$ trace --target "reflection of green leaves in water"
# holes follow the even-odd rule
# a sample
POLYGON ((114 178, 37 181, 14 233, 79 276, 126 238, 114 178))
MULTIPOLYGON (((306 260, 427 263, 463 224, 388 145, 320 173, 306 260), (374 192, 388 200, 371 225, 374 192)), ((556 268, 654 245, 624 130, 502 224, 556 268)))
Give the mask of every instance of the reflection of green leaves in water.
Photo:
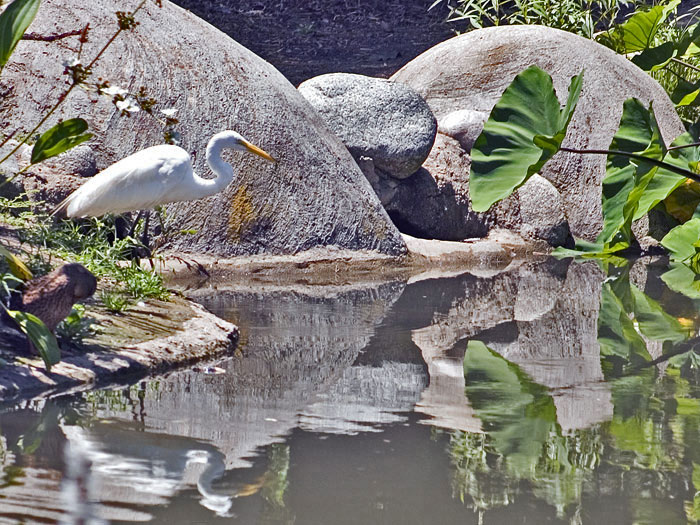
POLYGON ((289 445, 273 444, 268 451, 269 467, 265 477, 265 483, 262 490, 262 495, 265 500, 274 507, 281 508, 285 507, 284 499, 284 495, 288 485, 288 476, 290 456, 289 445))
POLYGON ((534 382, 516 365, 508 361, 478 341, 469 341, 464 361, 464 370, 466 383, 465 392, 484 428, 493 440, 495 449, 506 457, 508 462, 515 471, 521 473, 532 470, 542 454, 544 445, 551 434, 560 435, 560 429, 556 421, 556 410, 553 401, 546 388, 534 382))
POLYGON ((647 340, 661 341, 664 353, 672 352, 674 345, 687 340, 691 334, 676 318, 666 313, 660 304, 637 288, 629 279, 629 269, 625 268, 620 275, 610 279, 603 285, 601 293, 601 302, 598 321, 598 338, 604 370, 611 372, 611 364, 616 362, 628 365, 639 366, 652 360, 647 348, 647 340))
POLYGON ((634 521, 640 523, 678 523, 685 517, 691 522, 697 520, 698 496, 697 471, 696 466, 700 459, 700 404, 697 387, 681 377, 679 370, 669 369, 660 378, 654 368, 648 368, 632 376, 620 378, 610 382, 614 407, 613 420, 606 426, 610 436, 610 445, 607 449, 606 463, 619 472, 616 476, 630 495, 627 504, 634 514, 634 521), (645 481, 650 479, 649 471, 653 471, 654 486, 651 497, 645 481), (684 498, 682 508, 670 500, 684 498), (691 479, 696 490, 688 490, 691 479))
POLYGON ((552 398, 546 388, 536 383, 516 365, 510 362, 478 341, 470 341, 464 358, 465 392, 486 433, 480 436, 457 431, 451 436, 450 445, 453 464, 456 470, 452 488, 462 500, 468 494, 477 508, 486 509, 509 504, 517 493, 519 481, 523 479, 533 482, 534 492, 557 508, 559 514, 563 515, 567 506, 580 501, 585 474, 598 465, 600 453, 598 435, 593 432, 576 432, 564 437, 556 420, 556 409, 552 398))

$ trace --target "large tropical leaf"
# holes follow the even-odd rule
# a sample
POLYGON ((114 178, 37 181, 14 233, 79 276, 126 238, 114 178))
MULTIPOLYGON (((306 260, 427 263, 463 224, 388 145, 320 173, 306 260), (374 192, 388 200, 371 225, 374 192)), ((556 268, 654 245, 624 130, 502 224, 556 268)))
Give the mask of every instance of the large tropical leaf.
POLYGON ((541 457, 544 443, 554 434, 560 434, 561 430, 556 420, 556 408, 547 388, 535 382, 515 364, 508 361, 479 341, 469 341, 464 359, 465 391, 471 405, 491 438, 497 451, 505 456, 510 467, 518 473, 531 472, 541 457))
POLYGON ((691 220, 674 228, 665 235, 661 242, 662 246, 667 249, 672 260, 680 262, 692 263, 693 258, 697 255, 700 250, 700 219, 691 219, 691 220))
MULTIPOLYGON (((666 167, 659 167, 654 177, 649 183, 644 193, 640 199, 638 208, 634 216, 635 220, 639 219, 660 202, 664 200, 688 180, 685 176, 669 171, 666 167)), ((700 162, 700 147, 685 147, 678 149, 673 149, 678 146, 687 146, 700 142, 700 126, 692 126, 689 131, 676 138, 671 145, 668 152, 664 158, 664 162, 677 167, 687 169, 698 174, 700 162)))
POLYGON ((614 289, 610 283, 605 283, 601 292, 601 304, 598 317, 598 340, 601 356, 621 358, 627 362, 645 362, 651 360, 644 340, 635 328, 634 322, 629 316, 630 308, 614 289))
POLYGON ((35 17, 40 5, 40 0, 14 0, 0 15, 0 71, 4 67, 20 39, 35 17))
MULTIPOLYGON (((602 194, 603 228, 596 241, 608 246, 611 251, 620 250, 629 247, 633 239, 631 225, 644 192, 656 173, 658 167, 642 160, 634 159, 621 155, 609 154, 606 167, 606 176, 603 181, 602 194)), ((639 100, 632 98, 625 101, 620 126, 611 143, 610 150, 638 154, 651 159, 661 160, 666 152, 652 108, 647 109, 639 100)))
POLYGON ((44 324, 40 319, 31 313, 6 309, 9 316, 17 323, 20 328, 27 336, 39 353, 43 360, 49 372, 52 366, 60 361, 60 350, 55 336, 44 324))
POLYGON ((496 202, 507 197, 535 173, 558 151, 577 103, 583 80, 583 72, 572 78, 566 105, 563 111, 554 90, 551 77, 538 67, 532 66, 516 76, 494 107, 472 150, 472 160, 469 184, 470 197, 474 211, 486 211, 496 202))
POLYGON ((67 151, 73 147, 90 139, 93 135, 89 133, 84 133, 88 127, 87 122, 81 118, 74 118, 60 122, 41 135, 33 147, 31 158, 31 163, 34 164, 67 151))
POLYGON ((667 3, 653 7, 646 11, 638 11, 623 24, 619 25, 605 36, 612 40, 617 51, 623 53, 629 53, 641 51, 652 47, 656 35, 659 29, 671 14, 681 2, 680 0, 673 0, 667 3))
POLYGON ((700 299, 700 275, 692 270, 688 265, 681 263, 671 263, 670 269, 661 276, 662 281, 672 290, 692 299, 700 299))
POLYGON ((694 24, 683 31, 679 38, 664 42, 658 46, 646 48, 632 58, 632 62, 645 71, 653 72, 663 68, 674 58, 687 59, 688 55, 692 55, 697 47, 695 43, 700 43, 700 24, 694 24))

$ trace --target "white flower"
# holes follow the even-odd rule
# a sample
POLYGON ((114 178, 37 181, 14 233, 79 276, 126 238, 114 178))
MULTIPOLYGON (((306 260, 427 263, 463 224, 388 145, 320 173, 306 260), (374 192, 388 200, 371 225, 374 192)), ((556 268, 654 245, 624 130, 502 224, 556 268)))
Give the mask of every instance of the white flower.
POLYGON ((128 113, 135 113, 141 110, 136 101, 132 98, 125 98, 127 99, 116 102, 116 106, 120 111, 128 113))
POLYGON ((167 109, 162 109, 160 110, 162 114, 163 114, 167 117, 171 117, 175 115, 176 114, 178 110, 175 108, 169 108, 167 109))
POLYGON ((109 96, 116 96, 125 97, 128 93, 128 91, 117 86, 110 86, 102 90, 102 94, 103 93, 109 96))
POLYGON ((72 57, 74 58, 68 59, 63 61, 63 66, 67 68, 71 68, 81 64, 80 60, 78 58, 72 57))

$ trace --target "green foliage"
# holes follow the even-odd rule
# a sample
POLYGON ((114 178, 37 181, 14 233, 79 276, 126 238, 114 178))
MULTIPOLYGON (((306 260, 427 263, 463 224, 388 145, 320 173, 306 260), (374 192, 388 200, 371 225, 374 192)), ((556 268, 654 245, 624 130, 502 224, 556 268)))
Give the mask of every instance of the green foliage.
MULTIPOLYGON (((601 303, 598 319, 598 339, 602 361, 603 369, 608 371, 608 376, 613 371, 620 376, 647 367, 652 360, 647 347, 649 341, 659 342, 662 349, 662 356, 655 356, 669 362, 670 367, 696 366, 694 362, 700 360, 700 354, 695 350, 694 328, 665 311, 661 304, 631 283, 629 277, 629 266, 625 266, 621 271, 616 270, 604 283, 601 293, 601 303)), ((670 272, 666 272, 661 278, 665 283, 670 272)), ((691 294, 691 298, 700 298, 700 294, 696 293, 695 297, 691 294)), ((678 266, 670 271, 677 272, 678 266)))
POLYGON ((102 304, 110 311, 114 313, 120 313, 126 311, 131 304, 130 300, 125 294, 116 292, 103 292, 100 297, 102 304))
POLYGON ((670 256, 673 261, 686 262, 690 264, 697 264, 697 257, 700 250, 700 219, 693 219, 683 224, 678 226, 673 229, 662 239, 661 243, 668 251, 670 256))
POLYGON ((20 39, 35 17, 40 5, 40 0, 14 0, 0 15, 0 72, 5 65, 20 39))
POLYGON ((107 306, 110 310, 121 311, 134 301, 145 298, 167 299, 170 295, 160 275, 153 271, 142 267, 133 259, 133 254, 144 248, 141 243, 130 237, 118 239, 112 217, 94 218, 82 221, 61 221, 54 223, 49 220, 46 215, 36 213, 26 207, 26 203, 21 195, 18 199, 0 199, 0 222, 20 226, 18 233, 21 242, 28 245, 30 255, 35 257, 34 266, 49 269, 53 258, 80 262, 97 277, 111 284, 107 306), (120 296, 119 300, 110 296, 120 296))
POLYGON ((21 330, 25 333, 44 361, 47 371, 50 372, 52 366, 60 361, 60 350, 56 338, 40 319, 30 313, 5 309, 9 316, 17 323, 21 330))
POLYGON ((93 333, 93 320, 85 315, 86 309, 84 305, 80 304, 73 305, 71 312, 56 328, 55 332, 60 338, 72 341, 80 341, 85 337, 93 333))
POLYGON ((517 76, 494 107, 473 147, 470 177, 470 195, 474 211, 486 211, 494 203, 507 197, 535 173, 558 151, 577 103, 583 80, 583 73, 573 77, 570 86, 566 106, 562 109, 553 87, 551 76, 536 66, 532 66, 517 76))
POLYGON ((625 54, 647 50, 653 46, 657 34, 662 26, 667 22, 669 15, 673 14, 681 0, 672 0, 667 3, 654 6, 647 10, 641 10, 634 13, 625 23, 617 25, 611 30, 604 34, 605 43, 620 53, 625 54))
POLYGON ((14 254, 1 245, 0 246, 0 256, 2 256, 7 264, 12 275, 18 279, 25 281, 29 280, 33 277, 32 273, 22 261, 14 254))
POLYGON ((534 382, 516 365, 509 362, 479 341, 469 341, 464 360, 464 369, 466 385, 465 392, 477 415, 493 439, 496 450, 507 456, 513 470, 522 473, 530 471, 541 455, 543 445, 552 433, 560 434, 561 430, 556 423, 556 411, 553 401, 546 388, 534 382))
POLYGON ((93 135, 89 133, 84 133, 88 127, 87 122, 81 118, 73 118, 57 124, 42 134, 36 142, 32 150, 31 159, 31 163, 35 164, 64 152, 90 139, 93 135))
POLYGON ((448 21, 456 26, 458 32, 476 28, 501 25, 532 24, 543 25, 576 33, 591 39, 597 30, 609 28, 617 17, 621 7, 632 4, 632 0, 605 0, 599 1, 579 0, 446 0, 435 0, 429 9, 445 3, 449 12, 448 21))

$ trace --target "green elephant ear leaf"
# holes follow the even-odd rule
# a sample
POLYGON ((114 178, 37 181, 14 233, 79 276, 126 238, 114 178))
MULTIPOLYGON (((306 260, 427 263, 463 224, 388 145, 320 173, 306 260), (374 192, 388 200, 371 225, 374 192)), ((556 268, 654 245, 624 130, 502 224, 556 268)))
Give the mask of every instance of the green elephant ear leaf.
POLYGON ((572 79, 566 106, 562 109, 553 87, 552 79, 546 72, 535 66, 531 66, 517 76, 495 105, 485 125, 472 150, 472 162, 469 181, 472 206, 475 211, 486 211, 496 202, 507 197, 535 173, 558 151, 577 103, 583 80, 583 72, 572 79))
MULTIPOLYGON (((604 221, 602 230, 596 241, 605 245, 612 251, 625 249, 631 245, 633 238, 631 225, 645 191, 655 176, 658 166, 644 160, 636 159, 621 155, 609 154, 607 159, 606 174, 602 186, 602 208, 604 221)), ((641 101, 632 98, 625 101, 619 128, 610 145, 610 150, 641 155, 649 159, 660 161, 666 152, 652 107, 646 108, 641 101)))
POLYGON ((661 241, 661 245, 668 251, 671 259, 678 262, 691 262, 699 251, 698 246, 700 242, 700 219, 694 218, 685 223, 674 228, 666 234, 661 241))
POLYGON ((6 309, 7 313, 17 324, 26 335, 37 350, 46 365, 46 369, 50 372, 51 366, 59 362, 61 357, 60 350, 55 336, 38 317, 30 313, 6 309))
POLYGON ((35 17, 40 5, 40 0, 14 0, 0 15, 0 71, 4 67, 20 39, 35 17))
POLYGON ((81 118, 75 118, 60 122, 42 134, 36 142, 32 151, 31 159, 31 163, 34 164, 60 154, 92 138, 92 134, 88 133, 84 133, 88 127, 87 122, 81 118))
POLYGON ((619 25, 608 35, 615 45, 617 51, 624 53, 629 53, 641 51, 650 48, 659 29, 669 16, 681 2, 680 0, 672 0, 670 2, 655 6, 646 11, 639 11, 631 17, 624 23, 619 25))
MULTIPOLYGON (((663 167, 659 167, 654 177, 649 183, 640 200, 638 208, 634 216, 635 221, 647 213, 660 202, 667 198, 675 190, 685 183, 688 179, 663 167)), ((700 148, 696 146, 672 149, 679 146, 691 146, 700 142, 700 126, 694 125, 685 133, 676 138, 670 146, 669 150, 663 160, 670 165, 696 172, 700 157, 700 148)))
POLYGON ((670 269, 661 276, 662 281, 672 290, 692 299, 700 299, 700 276, 684 263, 670 263, 670 269))

